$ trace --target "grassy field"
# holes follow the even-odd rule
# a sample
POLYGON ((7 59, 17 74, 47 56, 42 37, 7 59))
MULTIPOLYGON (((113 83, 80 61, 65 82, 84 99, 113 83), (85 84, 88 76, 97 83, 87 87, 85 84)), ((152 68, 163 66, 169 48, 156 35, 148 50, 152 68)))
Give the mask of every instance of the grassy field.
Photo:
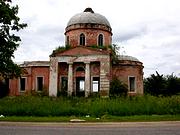
POLYGON ((23 117, 23 119, 28 118, 32 118, 41 119, 42 117, 47 119, 49 118, 56 119, 60 121, 69 121, 70 118, 81 118, 86 119, 90 121, 97 121, 96 117, 101 119, 98 120, 105 120, 103 121, 109 120, 126 121, 126 119, 131 119, 137 120, 141 118, 143 120, 150 120, 161 118, 161 120, 165 119, 180 120, 180 96, 164 97, 156 97, 150 96, 144 95, 146 96, 130 97, 124 98, 120 97, 114 98, 80 98, 76 97, 68 98, 61 97, 57 98, 47 97, 23 96, 15 97, 7 97, 0 100, 0 115, 4 115, 6 118, 0 118, 0 120, 11 118, 11 119, 15 118, 19 118, 23 117))

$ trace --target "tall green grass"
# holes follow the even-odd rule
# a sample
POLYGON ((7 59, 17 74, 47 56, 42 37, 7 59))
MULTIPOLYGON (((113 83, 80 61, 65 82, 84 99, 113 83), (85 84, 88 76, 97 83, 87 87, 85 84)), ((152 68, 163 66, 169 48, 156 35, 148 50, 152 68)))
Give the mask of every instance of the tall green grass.
POLYGON ((111 98, 81 98, 75 97, 69 98, 61 97, 57 98, 47 97, 23 96, 15 97, 7 97, 0 100, 0 115, 11 116, 84 116, 88 115, 96 117, 100 117, 108 115, 117 116, 121 116, 144 115, 164 115, 171 114, 173 115, 180 114, 180 96, 164 97, 158 97, 150 96, 144 95, 146 96, 129 97, 125 98, 121 97, 111 98))

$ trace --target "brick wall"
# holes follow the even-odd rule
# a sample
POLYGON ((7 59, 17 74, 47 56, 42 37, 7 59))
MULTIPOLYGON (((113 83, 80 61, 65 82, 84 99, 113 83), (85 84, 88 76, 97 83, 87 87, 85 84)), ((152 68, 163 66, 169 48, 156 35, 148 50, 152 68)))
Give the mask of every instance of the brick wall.
POLYGON ((129 84, 128 79, 130 77, 135 77, 136 79, 136 94, 143 94, 143 68, 142 63, 138 62, 123 61, 125 62, 122 63, 117 65, 113 65, 112 68, 112 78, 115 77, 116 77, 124 83, 128 85, 129 84))
MULTIPOLYGON (((43 77, 44 79, 44 89, 48 90, 49 86, 49 67, 27 67, 25 68, 24 68, 26 72, 26 74, 24 74, 20 77, 24 77, 26 78, 26 82, 25 93, 32 90, 36 90, 36 77, 43 77)), ((18 78, 16 79, 11 79, 9 83, 10 92, 9 95, 14 96, 22 94, 24 94, 20 92, 20 79, 18 78)))
POLYGON ((74 47, 80 44, 79 42, 80 38, 80 34, 83 33, 85 36, 85 42, 86 40, 85 45, 88 46, 93 45, 97 45, 98 43, 98 38, 99 34, 102 34, 104 38, 104 45, 109 46, 107 45, 111 45, 112 41, 111 42, 112 38, 111 40, 111 34, 110 32, 98 29, 85 29, 81 28, 83 29, 77 29, 70 31, 66 32, 66 36, 69 36, 69 44, 74 47))

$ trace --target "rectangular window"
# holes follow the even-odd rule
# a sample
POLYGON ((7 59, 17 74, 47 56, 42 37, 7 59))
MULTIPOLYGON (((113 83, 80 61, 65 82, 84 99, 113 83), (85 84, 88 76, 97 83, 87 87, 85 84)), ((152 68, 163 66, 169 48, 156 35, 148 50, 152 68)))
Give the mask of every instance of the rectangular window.
POLYGON ((23 91, 21 92, 25 91, 26 87, 26 78, 20 78, 20 91, 23 91))
POLYGON ((43 89, 43 77, 37 77, 37 82, 36 83, 37 87, 37 91, 42 91, 43 89))
POLYGON ((98 92, 99 90, 99 77, 93 77, 93 83, 92 81, 93 88, 93 92, 98 92))
POLYGON ((131 92, 135 92, 135 77, 129 77, 129 91, 131 92))

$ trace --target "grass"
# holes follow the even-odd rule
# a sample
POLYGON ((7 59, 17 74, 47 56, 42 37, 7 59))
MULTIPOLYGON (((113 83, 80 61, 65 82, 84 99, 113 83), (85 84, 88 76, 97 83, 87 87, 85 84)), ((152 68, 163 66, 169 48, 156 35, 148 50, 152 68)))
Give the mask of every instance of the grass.
POLYGON ((141 119, 147 119, 152 116, 153 119, 156 116, 167 116, 173 119, 175 115, 175 119, 179 119, 180 111, 180 96, 164 97, 157 97, 147 95, 143 96, 131 97, 124 98, 120 97, 112 98, 80 98, 76 97, 68 98, 61 97, 57 98, 47 97, 25 96, 13 97, 7 97, 0 100, 0 115, 7 116, 3 119, 17 117, 21 118, 23 115, 23 118, 46 118, 50 118, 54 119, 57 118, 61 121, 68 121, 68 118, 75 117, 89 119, 84 116, 89 115, 92 121, 97 118, 102 118, 99 120, 107 120, 111 119, 114 120, 118 119, 122 120, 129 117, 135 119, 141 116, 145 117, 141 119), (62 120, 61 118, 66 119, 62 120))
POLYGON ((10 116, 2 118, 0 118, 0 121, 20 122, 68 122, 72 119, 82 119, 86 121, 84 122, 138 122, 155 121, 180 121, 180 115, 144 115, 126 116, 115 116, 105 115, 107 116, 102 116, 102 117, 98 119, 94 117, 77 117, 73 116, 69 117, 39 117, 17 116, 10 116))

